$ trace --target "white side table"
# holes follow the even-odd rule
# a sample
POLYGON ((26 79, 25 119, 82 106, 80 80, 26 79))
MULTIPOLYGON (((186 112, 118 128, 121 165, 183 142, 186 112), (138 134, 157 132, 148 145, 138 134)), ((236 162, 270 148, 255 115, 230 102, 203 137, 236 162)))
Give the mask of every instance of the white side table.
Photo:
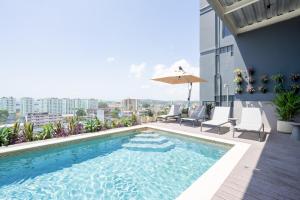
POLYGON ((299 141, 300 139, 300 123, 291 123, 291 124, 293 127, 292 131, 291 138, 299 141))

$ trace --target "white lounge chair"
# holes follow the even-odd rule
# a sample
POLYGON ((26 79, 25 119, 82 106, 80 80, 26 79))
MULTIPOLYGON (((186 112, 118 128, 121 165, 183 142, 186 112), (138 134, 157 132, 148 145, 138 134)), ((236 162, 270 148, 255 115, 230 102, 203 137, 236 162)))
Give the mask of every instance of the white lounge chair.
POLYGON ((264 134, 264 125, 262 121, 262 119, 261 112, 259 108, 243 108, 242 111, 241 117, 241 121, 238 125, 234 126, 233 131, 233 138, 234 136, 235 130, 239 130, 248 131, 258 132, 259 137, 259 141, 261 141, 261 131, 262 129, 264 134))
POLYGON ((157 116, 156 120, 161 119, 168 120, 169 118, 173 119, 177 119, 179 118, 181 113, 180 112, 180 105, 172 105, 168 114, 164 115, 157 116))
POLYGON ((183 121, 189 121, 193 123, 193 127, 195 126, 195 122, 198 123, 199 121, 202 122, 205 120, 205 113, 206 115, 205 110, 206 112, 205 106, 201 106, 197 107, 194 111, 190 112, 192 113, 188 116, 190 117, 185 118, 181 118, 180 121, 180 125, 181 125, 183 121))
POLYGON ((201 123, 201 133, 202 131, 202 126, 205 125, 209 126, 218 127, 218 134, 220 134, 220 130, 221 126, 229 122, 228 117, 229 119, 230 111, 230 107, 215 107, 214 110, 212 119, 201 123))

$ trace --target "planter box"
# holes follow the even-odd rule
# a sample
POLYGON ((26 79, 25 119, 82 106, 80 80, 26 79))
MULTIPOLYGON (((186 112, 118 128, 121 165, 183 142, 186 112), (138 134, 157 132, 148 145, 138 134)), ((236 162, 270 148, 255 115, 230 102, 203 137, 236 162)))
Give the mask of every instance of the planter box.
POLYGON ((277 120, 277 132, 286 133, 290 133, 292 132, 292 128, 293 128, 291 124, 292 122, 287 121, 283 121, 277 120))

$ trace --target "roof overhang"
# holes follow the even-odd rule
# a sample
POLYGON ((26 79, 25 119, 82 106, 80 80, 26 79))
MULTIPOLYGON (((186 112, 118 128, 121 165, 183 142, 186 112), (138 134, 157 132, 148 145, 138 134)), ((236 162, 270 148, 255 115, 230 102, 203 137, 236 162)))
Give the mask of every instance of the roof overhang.
POLYGON ((243 33, 257 29, 290 19, 300 16, 300 0, 206 0, 210 4, 217 14, 227 26, 228 29, 235 35, 243 33))

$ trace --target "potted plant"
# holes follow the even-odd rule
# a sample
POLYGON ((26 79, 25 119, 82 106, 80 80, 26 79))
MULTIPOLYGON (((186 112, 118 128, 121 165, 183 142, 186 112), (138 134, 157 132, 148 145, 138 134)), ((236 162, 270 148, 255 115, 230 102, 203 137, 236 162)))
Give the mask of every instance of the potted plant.
POLYGON ((261 86, 259 86, 258 89, 261 93, 266 93, 267 92, 267 88, 263 85, 261 86))
POLYGON ((244 91, 243 90, 241 86, 239 86, 235 89, 235 93, 240 94, 244 91))
POLYGON ((238 76, 236 77, 235 77, 234 81, 237 85, 241 85, 243 81, 243 78, 238 76))
POLYGON ((248 67, 247 69, 248 73, 250 76, 253 75, 254 75, 255 71, 253 67, 248 67))
POLYGON ((295 73, 291 74, 291 80, 294 82, 296 82, 300 80, 300 74, 298 73, 295 73))
POLYGON ((255 82, 255 80, 251 75, 248 80, 250 84, 254 84, 255 82))
POLYGON ((273 101, 273 102, 276 107, 276 111, 278 115, 279 119, 277 121, 277 131, 280 132, 287 133, 291 133, 292 129, 291 120, 292 122, 295 116, 295 115, 299 113, 300 109, 300 95, 298 95, 291 91, 287 91, 289 92, 284 92, 277 94, 277 95, 273 101))
POLYGON ((254 87, 251 85, 250 84, 247 88, 247 92, 251 94, 253 94, 255 91, 254 87))
POLYGON ((279 93, 281 93, 285 91, 283 83, 284 83, 284 76, 281 74, 277 74, 272 76, 272 80, 275 81, 276 84, 274 86, 274 92, 278 94, 279 93))
POLYGON ((268 75, 262 75, 261 78, 261 82, 265 84, 268 83, 269 80, 268 75))
POLYGON ((242 70, 238 68, 237 67, 234 71, 234 72, 236 75, 237 76, 241 77, 242 75, 242 70))
POLYGON ((298 84, 292 84, 291 87, 291 91, 292 91, 297 94, 298 93, 300 89, 300 85, 298 84))
POLYGON ((272 80, 273 80, 277 83, 283 83, 284 81, 284 76, 281 74, 277 74, 272 76, 272 80))

